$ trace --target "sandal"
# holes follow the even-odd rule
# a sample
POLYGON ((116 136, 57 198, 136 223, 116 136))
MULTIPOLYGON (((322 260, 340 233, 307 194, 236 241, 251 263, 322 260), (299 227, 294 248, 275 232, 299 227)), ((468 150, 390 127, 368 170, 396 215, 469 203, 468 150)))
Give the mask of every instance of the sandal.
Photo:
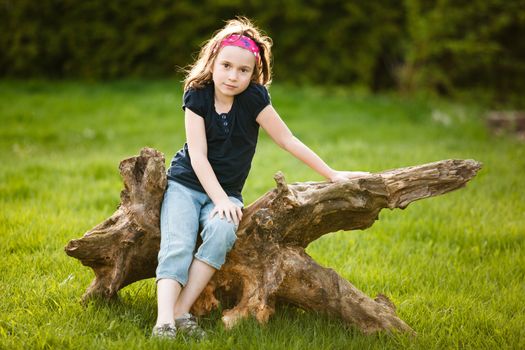
POLYGON ((167 323, 166 324, 158 325, 154 326, 153 330, 152 331, 152 337, 162 339, 175 339, 177 334, 177 330, 175 326, 171 324, 167 323))
POLYGON ((193 315, 189 313, 185 313, 179 318, 175 319, 175 326, 180 333, 185 334, 189 336, 200 340, 206 338, 206 332, 197 324, 197 320, 193 315))

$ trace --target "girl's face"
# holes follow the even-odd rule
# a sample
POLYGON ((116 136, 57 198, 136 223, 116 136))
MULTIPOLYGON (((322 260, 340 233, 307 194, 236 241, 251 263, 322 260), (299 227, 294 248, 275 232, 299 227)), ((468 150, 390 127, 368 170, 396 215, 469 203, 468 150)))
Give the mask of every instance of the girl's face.
POLYGON ((244 91, 249 85, 254 72, 255 62, 255 56, 249 51, 239 47, 233 46, 225 46, 219 51, 212 68, 212 76, 215 87, 215 92, 220 94, 224 97, 232 97, 244 91))

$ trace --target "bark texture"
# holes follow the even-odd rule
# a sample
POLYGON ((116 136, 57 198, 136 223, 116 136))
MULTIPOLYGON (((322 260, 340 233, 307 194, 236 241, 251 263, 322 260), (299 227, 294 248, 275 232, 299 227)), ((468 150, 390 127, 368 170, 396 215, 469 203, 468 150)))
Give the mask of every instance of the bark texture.
MULTIPOLYGON (((443 160, 437 162, 387 171, 339 183, 314 182, 287 184, 281 172, 275 175, 276 188, 268 192, 245 209, 237 234, 238 238, 223 267, 215 275, 193 307, 193 312, 201 316, 219 305, 220 298, 234 299, 234 307, 223 312, 222 320, 227 327, 232 327, 241 319, 252 316, 264 324, 275 311, 276 303, 287 302, 308 310, 326 313, 360 329, 365 333, 381 331, 414 331, 396 315, 394 304, 385 296, 380 294, 373 300, 331 269, 319 265, 304 251, 308 244, 325 234, 340 230, 366 229, 372 225, 383 208, 405 208, 413 201, 446 193, 464 186, 481 169, 481 164, 473 160, 443 160)), ((137 280, 154 277, 160 240, 159 221, 160 207, 166 182, 163 154, 153 149, 143 148, 139 156, 123 160, 119 166, 125 187, 121 194, 121 204, 112 216, 88 232, 80 239, 70 241, 65 248, 66 252, 94 270, 95 278, 83 296, 84 300, 94 297, 112 298, 123 287, 137 280)))

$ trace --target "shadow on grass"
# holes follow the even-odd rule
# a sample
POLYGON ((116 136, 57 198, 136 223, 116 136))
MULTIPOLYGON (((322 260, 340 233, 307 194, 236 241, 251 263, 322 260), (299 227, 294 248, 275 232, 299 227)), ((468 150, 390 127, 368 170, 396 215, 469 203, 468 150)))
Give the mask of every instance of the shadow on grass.
MULTIPOLYGON (((407 336, 402 335, 382 333, 366 335, 354 327, 346 325, 338 319, 331 318, 325 315, 303 310, 289 304, 279 303, 276 308, 276 312, 265 325, 261 325, 252 316, 244 320, 231 330, 226 330, 221 321, 222 308, 214 310, 209 314, 199 318, 199 322, 209 336, 206 342, 200 344, 198 348, 268 349, 357 349, 370 348, 375 349, 399 347, 402 343, 406 343, 407 336)), ((156 339, 149 339, 150 332, 155 322, 156 314, 156 304, 155 285, 152 280, 138 282, 132 286, 120 292, 119 296, 110 301, 99 299, 91 299, 86 306, 86 312, 104 316, 108 322, 107 330, 104 336, 111 338, 120 338, 119 332, 126 332, 139 340, 160 344, 156 339)), ((187 346, 191 348, 195 345, 193 341, 177 338, 174 342, 181 346, 187 346)), ((228 307, 232 307, 229 300, 228 307)))

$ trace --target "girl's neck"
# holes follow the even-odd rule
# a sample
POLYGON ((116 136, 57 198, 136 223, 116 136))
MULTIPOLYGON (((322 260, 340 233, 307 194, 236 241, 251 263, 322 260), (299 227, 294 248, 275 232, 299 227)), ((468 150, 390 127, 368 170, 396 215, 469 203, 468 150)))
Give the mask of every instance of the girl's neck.
POLYGON ((214 95, 214 102, 215 110, 219 113, 225 113, 229 112, 233 104, 234 100, 234 96, 222 96, 216 91, 214 95))

